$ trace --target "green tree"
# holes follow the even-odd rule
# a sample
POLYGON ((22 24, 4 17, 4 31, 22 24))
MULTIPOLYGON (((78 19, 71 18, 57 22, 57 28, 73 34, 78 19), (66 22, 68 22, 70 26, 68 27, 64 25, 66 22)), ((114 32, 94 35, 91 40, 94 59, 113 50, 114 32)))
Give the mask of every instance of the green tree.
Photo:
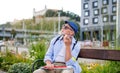
POLYGON ((15 29, 12 29, 11 32, 12 38, 15 38, 16 34, 16 33, 15 29))
POLYGON ((78 40, 80 40, 80 25, 77 23, 76 23, 78 27, 78 31, 75 35, 75 38, 78 40))
POLYGON ((47 17, 52 17, 57 16, 57 11, 49 10, 48 9, 45 15, 47 17))

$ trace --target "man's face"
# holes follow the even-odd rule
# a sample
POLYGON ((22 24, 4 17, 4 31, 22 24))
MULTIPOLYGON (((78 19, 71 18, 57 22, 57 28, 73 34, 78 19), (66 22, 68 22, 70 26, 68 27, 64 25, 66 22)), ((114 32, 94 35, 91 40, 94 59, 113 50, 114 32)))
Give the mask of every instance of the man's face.
POLYGON ((74 30, 68 25, 70 24, 64 24, 62 27, 61 33, 65 35, 73 36, 74 34, 74 30))

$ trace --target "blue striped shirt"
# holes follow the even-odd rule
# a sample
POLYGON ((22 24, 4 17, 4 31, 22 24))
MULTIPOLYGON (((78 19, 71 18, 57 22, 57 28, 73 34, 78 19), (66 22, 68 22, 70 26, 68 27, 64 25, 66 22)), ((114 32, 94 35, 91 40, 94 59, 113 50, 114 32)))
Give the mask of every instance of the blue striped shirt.
MULTIPOLYGON (((53 63, 54 62, 57 55, 61 49, 64 43, 62 39, 63 36, 60 37, 54 45, 55 40, 59 37, 58 36, 54 38, 53 38, 50 43, 50 45, 46 53, 44 60, 44 62, 47 60, 49 60, 53 63)), ((76 41, 75 38, 72 38, 72 42, 71 49, 72 53, 71 51, 72 57, 77 58, 78 55, 80 51, 80 46, 81 48, 80 43, 80 41, 79 43, 78 41, 73 50, 72 49, 73 46, 76 41)), ((81 72, 81 68, 77 61, 74 61, 72 58, 66 62, 67 67, 68 66, 72 66, 73 70, 74 68, 74 73, 80 73, 81 72)))

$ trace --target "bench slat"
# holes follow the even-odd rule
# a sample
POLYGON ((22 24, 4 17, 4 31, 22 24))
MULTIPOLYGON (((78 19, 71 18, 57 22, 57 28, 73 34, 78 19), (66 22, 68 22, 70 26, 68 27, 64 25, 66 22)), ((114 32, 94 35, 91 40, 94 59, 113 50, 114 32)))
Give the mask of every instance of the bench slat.
POLYGON ((104 60, 109 60, 116 61, 120 61, 120 50, 113 50, 99 49, 81 49, 80 53, 79 53, 78 57, 83 58, 97 59, 104 60))

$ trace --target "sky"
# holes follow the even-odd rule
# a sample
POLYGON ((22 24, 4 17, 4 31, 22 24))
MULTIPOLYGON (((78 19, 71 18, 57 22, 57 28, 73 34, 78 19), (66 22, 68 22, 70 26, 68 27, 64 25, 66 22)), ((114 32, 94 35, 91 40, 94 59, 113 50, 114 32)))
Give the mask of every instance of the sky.
POLYGON ((80 14, 81 12, 81 0, 0 0, 0 24, 3 24, 7 22, 11 22, 15 20, 14 19, 20 20, 23 19, 28 19, 33 17, 33 9, 34 7, 36 11, 39 11, 45 8, 45 4, 46 5, 48 9, 62 9, 63 7, 63 11, 68 11, 76 13, 74 14, 82 15, 80 14))

